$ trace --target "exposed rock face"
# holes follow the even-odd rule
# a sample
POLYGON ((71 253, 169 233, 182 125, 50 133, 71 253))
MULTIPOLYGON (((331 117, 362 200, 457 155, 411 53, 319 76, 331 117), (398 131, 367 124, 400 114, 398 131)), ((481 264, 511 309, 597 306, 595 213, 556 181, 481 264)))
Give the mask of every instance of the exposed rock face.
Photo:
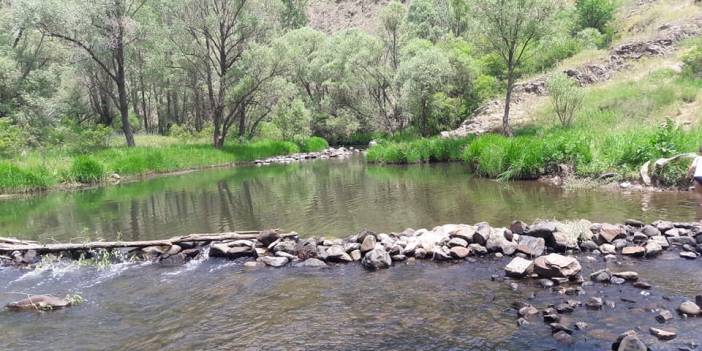
POLYGON ((18 301, 12 302, 6 305, 7 308, 13 310, 47 310, 63 308, 71 306, 71 302, 65 299, 49 295, 35 295, 18 301))
POLYGON ((581 265, 575 258, 556 254, 548 254, 550 255, 538 257, 534 262, 534 272, 542 277, 549 278, 559 277, 568 278, 573 277, 581 271, 581 265))
POLYGON ((506 274, 511 277, 522 278, 533 272, 534 262, 520 257, 515 257, 505 268, 506 274))
POLYGON ((365 256, 362 261, 363 266, 367 269, 372 271, 373 270, 384 269, 388 268, 392 265, 392 261, 390 256, 384 248, 380 247, 376 247, 376 248, 368 252, 365 256))

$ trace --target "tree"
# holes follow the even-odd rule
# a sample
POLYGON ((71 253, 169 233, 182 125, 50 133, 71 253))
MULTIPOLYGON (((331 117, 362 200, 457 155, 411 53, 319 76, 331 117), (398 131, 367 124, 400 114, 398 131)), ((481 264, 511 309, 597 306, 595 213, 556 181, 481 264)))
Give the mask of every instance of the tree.
POLYGON ((499 54, 506 67, 507 86, 503 119, 503 134, 510 136, 514 134, 509 123, 510 107, 515 79, 516 69, 522 65, 525 58, 525 54, 529 46, 541 38, 548 27, 549 23, 556 11, 556 4, 551 0, 482 0, 476 2, 476 15, 480 19, 487 41, 492 49, 499 54))
POLYGON ((560 122, 563 127, 568 127, 572 124, 575 114, 582 105, 584 97, 583 91, 577 86, 576 82, 568 77, 563 73, 558 73, 549 79, 547 86, 554 110, 560 122))
POLYGON ((34 8, 40 16, 36 24, 42 33, 70 44, 87 55, 108 77, 115 85, 117 89, 117 94, 111 93, 111 98, 119 109, 121 120, 122 129, 129 147, 135 146, 132 127, 129 121, 129 99, 127 90, 126 61, 126 53, 127 47, 135 42, 138 36, 138 23, 134 22, 134 17, 147 0, 102 0, 98 1, 80 0, 67 0, 63 1, 44 1, 35 3, 34 8))
POLYGON ((615 4, 611 0, 577 0, 576 5, 577 23, 581 29, 588 28, 594 28, 598 30, 602 33, 605 33, 609 22, 614 19, 615 4))

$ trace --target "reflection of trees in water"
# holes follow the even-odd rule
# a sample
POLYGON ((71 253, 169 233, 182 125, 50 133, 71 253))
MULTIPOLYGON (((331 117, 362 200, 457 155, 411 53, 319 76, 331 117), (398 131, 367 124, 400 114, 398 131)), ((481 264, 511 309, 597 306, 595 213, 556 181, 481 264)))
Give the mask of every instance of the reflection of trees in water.
POLYGON ((557 218, 562 219, 582 217, 598 220, 622 221, 628 217, 650 218, 657 215, 654 210, 645 217, 640 204, 647 201, 651 210, 663 206, 676 209, 668 218, 684 220, 695 215, 696 210, 686 206, 678 195, 654 194, 648 199, 640 194, 626 196, 616 193, 584 191, 565 192, 536 182, 503 183, 470 177, 461 164, 424 165, 408 167, 379 167, 353 162, 314 162, 301 165, 262 167, 198 173, 180 177, 165 178, 123 186, 71 193, 55 193, 45 196, 0 203, 0 223, 3 233, 46 240, 50 238, 65 240, 82 237, 116 238, 119 232, 122 238, 139 239, 162 238, 180 234, 279 227, 313 235, 341 235, 367 228, 380 231, 401 230, 407 227, 426 227, 453 222, 472 223, 486 220, 496 225, 506 225, 513 219, 557 218))

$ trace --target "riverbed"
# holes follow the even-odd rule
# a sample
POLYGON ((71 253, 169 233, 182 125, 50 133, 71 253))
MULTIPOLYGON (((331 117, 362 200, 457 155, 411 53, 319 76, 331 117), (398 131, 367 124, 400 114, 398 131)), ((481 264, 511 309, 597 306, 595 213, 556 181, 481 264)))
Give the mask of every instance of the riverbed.
MULTIPOLYGON (((0 267, 0 304, 23 298, 22 293, 63 295, 74 292, 86 298, 84 303, 66 310, 22 313, 0 312, 0 350, 50 349, 55 350, 599 350, 608 349, 619 333, 638 328, 644 340, 655 350, 676 350, 702 340, 702 318, 684 320, 678 317, 662 326, 654 320, 656 308, 674 309, 683 299, 702 293, 701 260, 686 261, 671 253, 654 260, 624 258, 606 263, 601 257, 578 256, 586 278, 590 272, 607 267, 614 271, 634 270, 654 288, 645 292, 628 285, 589 285, 582 296, 561 296, 531 280, 520 280, 515 291, 502 270, 510 259, 488 257, 457 263, 416 262, 399 264, 387 270, 369 273, 358 265, 343 265, 326 268, 246 268, 241 261, 214 259, 192 261, 181 267, 147 263, 129 263, 95 267, 75 264, 46 265, 32 271, 0 267), (551 338, 551 329, 539 319, 519 328, 513 303, 520 300, 541 308, 570 299, 585 300, 594 294, 616 303, 599 311, 575 310, 566 322, 585 321, 589 328, 574 332, 574 344, 566 346, 551 338), (677 339, 661 343, 647 333, 650 326, 676 330, 677 339)), ((422 165, 397 167, 371 166, 356 158, 345 161, 317 161, 298 164, 207 171, 105 188, 46 195, 0 202, 1 234, 41 240, 128 239, 158 239, 180 234, 281 227, 305 235, 340 237, 367 228, 380 232, 455 223, 489 222, 504 226, 514 219, 552 218, 620 222, 626 219, 691 221, 700 218, 694 197, 687 193, 615 193, 595 191, 568 192, 535 182, 502 183, 469 177, 461 164, 422 165)))

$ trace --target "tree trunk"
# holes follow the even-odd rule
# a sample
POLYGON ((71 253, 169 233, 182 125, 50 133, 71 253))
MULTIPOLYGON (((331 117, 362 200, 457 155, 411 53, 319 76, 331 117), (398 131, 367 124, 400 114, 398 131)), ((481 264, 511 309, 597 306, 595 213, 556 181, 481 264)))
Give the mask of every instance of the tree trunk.
POLYGON ((502 131, 505 136, 513 137, 513 132, 509 122, 512 93, 514 82, 514 71, 512 67, 510 67, 508 73, 508 79, 507 90, 505 98, 505 102, 503 120, 503 126, 502 131))
POLYGON ((125 63, 124 58, 124 50, 122 32, 122 28, 120 28, 119 34, 117 40, 117 45, 115 53, 117 63, 116 82, 118 89, 119 107, 121 116, 122 126, 126 141, 128 147, 134 147, 135 143, 129 119, 129 112, 128 97, 126 87, 126 78, 124 66, 125 63))

